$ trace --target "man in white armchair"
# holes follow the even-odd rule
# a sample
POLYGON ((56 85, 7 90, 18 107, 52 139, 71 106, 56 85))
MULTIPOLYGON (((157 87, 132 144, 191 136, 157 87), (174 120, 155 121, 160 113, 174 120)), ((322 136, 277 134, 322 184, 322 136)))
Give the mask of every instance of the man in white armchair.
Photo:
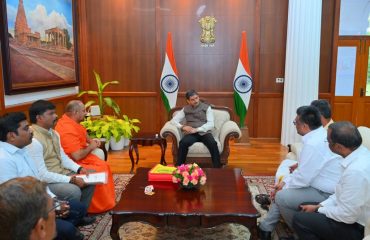
POLYGON ((186 99, 188 104, 183 108, 172 118, 171 123, 183 131, 184 137, 180 140, 176 165, 178 166, 185 163, 188 152, 189 147, 196 142, 202 142, 208 149, 211 155, 213 167, 217 168, 221 167, 220 158, 220 154, 217 145, 217 143, 210 131, 214 128, 214 117, 213 112, 211 106, 205 103, 200 101, 198 93, 194 90, 190 90, 186 92, 186 99))

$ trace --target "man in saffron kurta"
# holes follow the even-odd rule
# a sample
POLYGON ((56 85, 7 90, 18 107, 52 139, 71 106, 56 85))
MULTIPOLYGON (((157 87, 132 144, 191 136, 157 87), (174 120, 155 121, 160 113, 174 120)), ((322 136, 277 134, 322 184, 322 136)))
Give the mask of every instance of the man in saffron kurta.
POLYGON ((81 101, 73 100, 67 104, 65 114, 58 121, 55 130, 60 134, 61 144, 66 154, 67 154, 80 165, 87 168, 96 170, 96 172, 106 172, 108 177, 108 184, 96 185, 95 191, 88 212, 93 213, 105 212, 115 206, 115 195, 113 177, 109 165, 90 152, 99 147, 100 143, 98 140, 88 138, 86 129, 79 123, 85 118, 86 113, 84 105, 81 101))

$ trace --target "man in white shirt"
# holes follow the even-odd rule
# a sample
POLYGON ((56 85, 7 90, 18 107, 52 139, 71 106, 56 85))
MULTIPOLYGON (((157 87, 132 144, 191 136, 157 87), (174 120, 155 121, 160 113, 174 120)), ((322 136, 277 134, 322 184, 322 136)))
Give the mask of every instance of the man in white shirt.
POLYGON ((60 143, 60 138, 58 133, 52 129, 56 123, 57 117, 55 105, 48 101, 42 100, 38 100, 31 105, 29 109, 29 116, 32 123, 33 132, 34 136, 31 144, 26 147, 27 151, 34 161, 39 173, 40 179, 48 183, 49 188, 57 195, 68 200, 74 199, 72 200, 80 201, 89 207, 94 191, 95 186, 86 184, 83 179, 75 176, 74 175, 78 173, 84 174, 88 173, 88 169, 82 167, 68 157, 63 150, 60 143), (47 161, 51 169, 47 168, 45 161, 47 161))
POLYGON ((211 155, 213 167, 217 168, 221 167, 220 159, 220 155, 217 144, 211 132, 214 127, 214 117, 212 109, 209 105, 205 103, 200 101, 198 93, 194 90, 190 90, 186 92, 186 99, 188 104, 181 110, 172 118, 171 123, 183 131, 184 137, 180 140, 176 164, 178 166, 185 163, 188 152, 189 147, 196 142, 202 142, 208 149, 211 155))
POLYGON ((294 212, 298 211, 299 205, 305 201, 315 202, 324 200, 330 196, 334 191, 335 186, 339 179, 341 171, 339 163, 339 157, 331 152, 326 139, 327 133, 322 126, 318 109, 312 106, 303 106, 297 109, 297 115, 294 122, 298 134, 302 135, 303 148, 301 152, 297 169, 291 174, 287 176, 280 182, 276 186, 275 190, 272 194, 273 198, 275 195, 275 203, 271 204, 269 211, 265 219, 259 224, 261 239, 266 240, 271 239, 271 233, 274 229, 280 218, 280 213, 286 222, 290 227, 294 212))
MULTIPOLYGON (((310 105, 316 107, 319 111, 321 116, 320 117, 322 125, 325 130, 327 130, 329 125, 333 123, 331 108, 330 104, 327 100, 321 99, 317 100, 313 100, 310 105)), ((298 165, 297 161, 296 160, 298 159, 289 159, 290 155, 288 152, 287 159, 283 160, 279 166, 276 172, 276 183, 281 179, 288 175, 296 169, 298 165)), ((295 154, 292 155, 295 156, 299 159, 299 157, 302 147, 302 142, 293 143, 296 150, 295 154)))
POLYGON ((358 129, 349 122, 336 122, 329 126, 327 139, 331 150, 343 157, 341 164, 343 171, 340 180, 336 186, 335 193, 326 200, 319 204, 309 205, 301 205, 302 211, 294 215, 293 222, 293 227, 300 239, 304 240, 308 239, 312 240, 319 239, 329 240, 333 239, 338 240, 361 240, 364 236, 364 227, 370 216, 370 151, 361 145, 362 139, 358 129))

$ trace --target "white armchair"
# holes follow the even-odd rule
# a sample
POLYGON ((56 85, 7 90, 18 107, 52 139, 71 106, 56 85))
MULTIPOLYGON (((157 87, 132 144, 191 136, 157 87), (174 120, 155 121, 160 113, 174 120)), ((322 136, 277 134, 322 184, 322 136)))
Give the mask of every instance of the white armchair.
MULTIPOLYGON (((228 157, 230 152, 229 141, 233 138, 241 138, 241 132, 239 128, 235 122, 231 120, 232 115, 232 111, 226 107, 212 106, 214 114, 215 127, 212 133, 217 143, 220 154, 221 160, 221 165, 227 165, 228 161, 228 157)), ((201 165, 207 165, 212 164, 211 157, 209 152, 206 146, 202 142, 197 142, 192 145, 189 149, 186 162, 196 162, 201 165)), ((172 147, 173 163, 175 164, 177 160, 178 146, 183 134, 180 130, 168 121, 163 127, 160 132, 160 135, 164 138, 170 137, 172 141, 172 147)), ((169 114, 169 120, 180 110, 183 108, 177 107, 171 110, 169 114)))

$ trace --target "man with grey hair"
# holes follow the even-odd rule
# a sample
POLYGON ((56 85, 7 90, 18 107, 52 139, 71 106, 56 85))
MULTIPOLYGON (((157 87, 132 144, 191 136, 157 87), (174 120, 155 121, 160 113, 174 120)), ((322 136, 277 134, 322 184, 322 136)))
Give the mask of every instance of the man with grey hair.
POLYGON ((186 92, 186 100, 188 104, 181 110, 172 118, 171 123, 184 132, 184 137, 180 140, 176 165, 178 166, 185 163, 188 152, 189 147, 196 142, 202 142, 208 149, 211 155, 213 167, 217 168, 221 167, 220 156, 217 144, 211 132, 214 127, 214 117, 213 112, 211 106, 199 100, 199 94, 194 90, 190 90, 186 92))
POLYGON ((361 146, 362 138, 357 128, 351 122, 336 122, 329 126, 327 139, 331 150, 344 158, 341 160, 342 172, 341 177, 335 189, 335 193, 326 200, 318 204, 301 204, 302 212, 296 213, 293 219, 293 227, 300 239, 305 240, 316 240, 322 239, 327 240, 331 239, 342 240, 361 240, 364 236, 364 226, 370 217, 370 152, 366 147, 361 146))
POLYGON ((39 181, 32 177, 25 177, 21 178, 14 178, 0 185, 0 207, 1 211, 0 218, 0 238, 4 240, 38 239, 43 240, 50 240, 56 237, 55 211, 53 210, 53 200, 47 193, 46 188, 47 184, 39 181))

